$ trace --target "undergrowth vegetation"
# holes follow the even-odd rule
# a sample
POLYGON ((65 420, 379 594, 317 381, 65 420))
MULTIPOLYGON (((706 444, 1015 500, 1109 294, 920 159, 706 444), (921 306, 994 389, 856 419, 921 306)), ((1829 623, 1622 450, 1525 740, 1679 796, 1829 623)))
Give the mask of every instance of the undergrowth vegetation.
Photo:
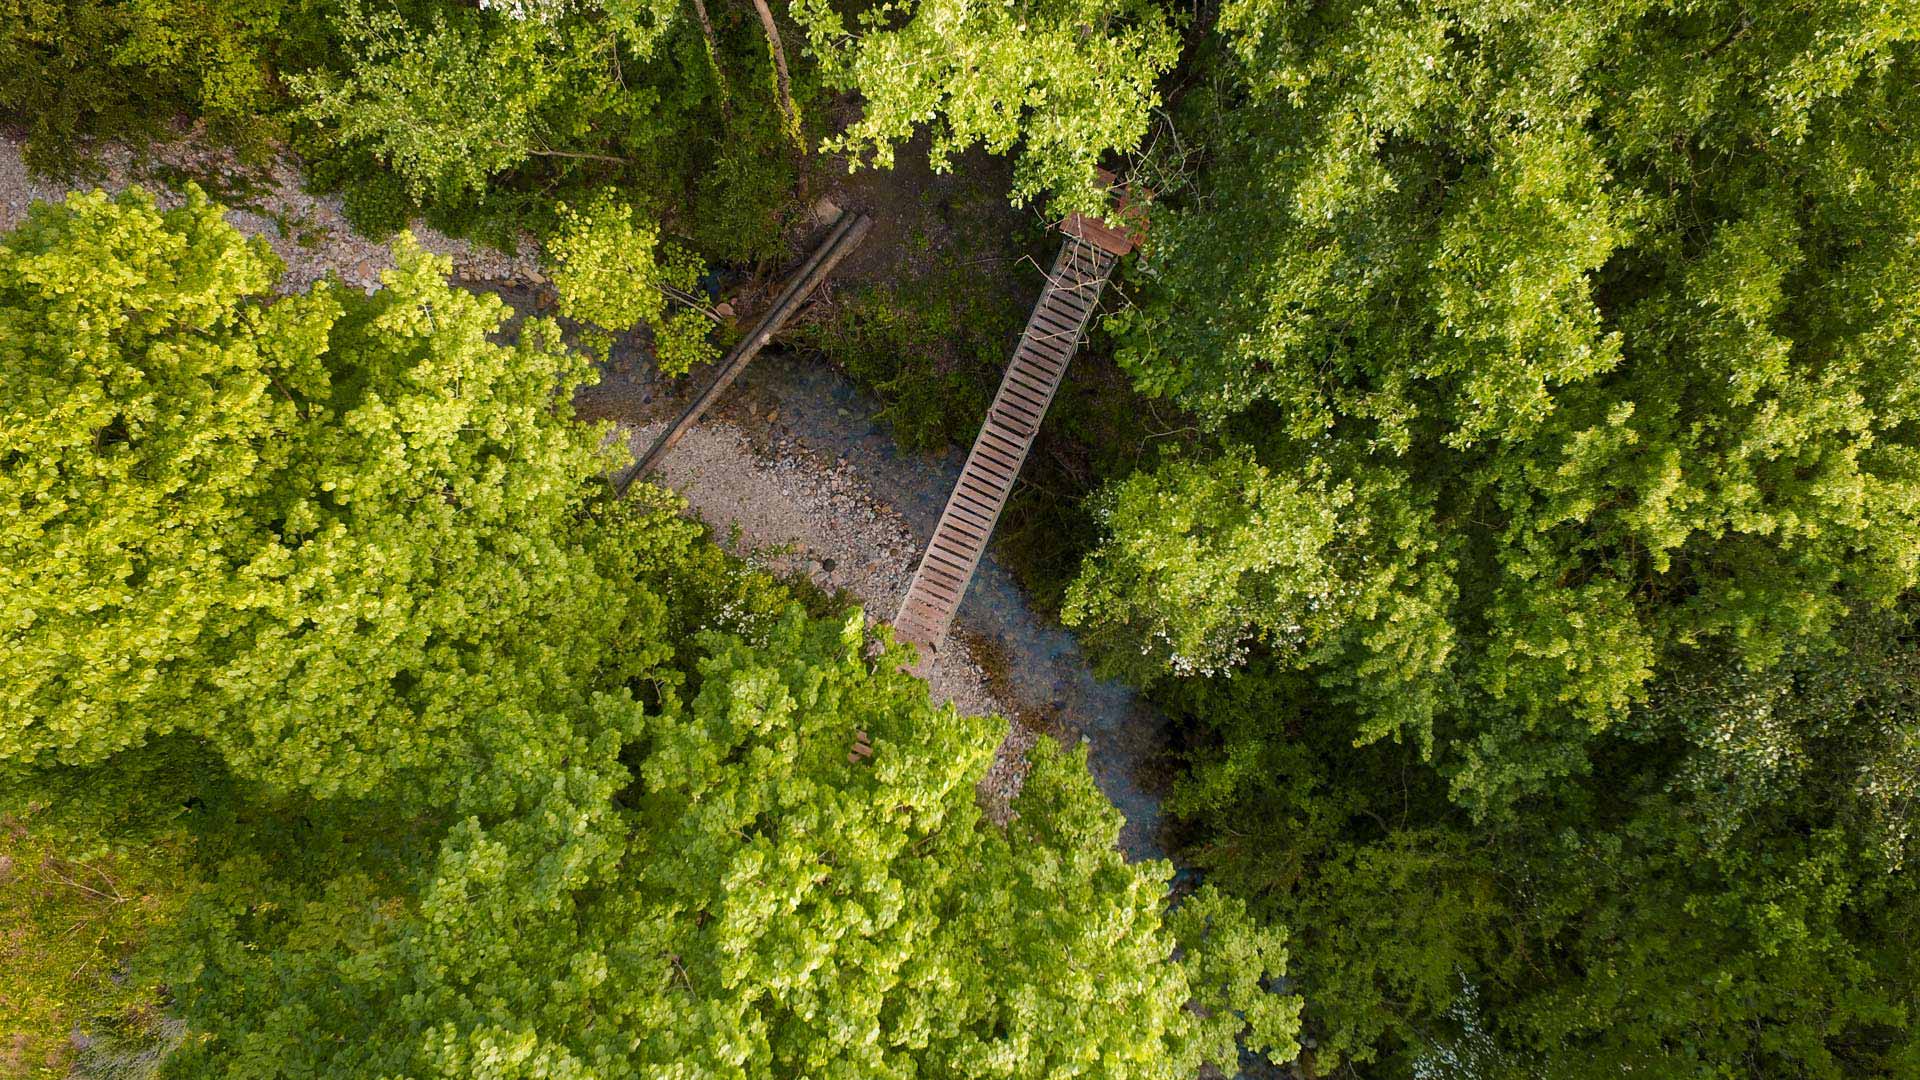
POLYGON ((932 451, 968 441, 984 416, 1005 356, 1020 330, 1020 313, 1012 303, 955 273, 939 273, 907 283, 864 286, 840 301, 826 321, 807 326, 804 343, 840 366, 882 402, 878 417, 889 423, 896 441, 910 450, 932 451))
POLYGON ((0 4, 0 109, 28 129, 27 162, 42 171, 61 173, 83 167, 91 139, 164 134, 177 119, 190 118, 256 155, 286 131, 278 90, 268 71, 277 50, 311 45, 312 22, 284 0, 246 0, 240 3, 207 4, 191 0, 159 0, 134 4, 100 0, 7 0, 0 4))
POLYGON ((13 1077, 66 1077, 79 1061, 81 1074, 96 1073, 95 1063, 117 1060, 157 1062, 177 1039, 177 1022, 167 1015, 165 995, 150 964, 134 970, 133 962, 146 942, 172 924, 185 900, 185 860, 178 840, 106 846, 83 838, 63 837, 40 804, 26 803, 0 821, 0 911, 7 915, 0 937, 0 1011, 6 1018, 5 1045, 0 1045, 0 1070, 13 1077))

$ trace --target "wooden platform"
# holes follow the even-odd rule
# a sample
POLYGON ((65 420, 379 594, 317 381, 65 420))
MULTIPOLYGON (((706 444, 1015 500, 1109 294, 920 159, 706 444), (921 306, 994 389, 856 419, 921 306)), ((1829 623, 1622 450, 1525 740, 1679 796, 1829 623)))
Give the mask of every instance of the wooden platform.
POLYGON ((1063 242, 1043 290, 895 620, 896 636, 919 645, 925 655, 937 650, 946 635, 1052 399, 1077 348, 1113 268, 1132 243, 1124 230, 1078 215, 1062 223, 1063 242), (1114 250, 1122 240, 1128 247, 1114 250))
MULTIPOLYGON (((1130 186, 1119 186, 1115 203, 1102 219, 1073 212, 1057 225, 1061 233, 1084 240, 1116 256, 1124 256, 1139 246, 1145 237, 1147 221, 1144 205, 1136 199, 1130 186)), ((1101 188, 1111 190, 1118 184, 1114 173, 1104 169, 1096 169, 1096 181, 1101 188)))

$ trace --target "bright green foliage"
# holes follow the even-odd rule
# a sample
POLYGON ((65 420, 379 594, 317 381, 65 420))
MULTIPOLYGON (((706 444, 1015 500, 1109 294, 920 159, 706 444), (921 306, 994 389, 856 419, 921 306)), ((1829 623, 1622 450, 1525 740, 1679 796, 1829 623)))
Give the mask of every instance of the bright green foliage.
POLYGON ((1084 627, 1106 667, 1146 684, 1172 675, 1204 678, 1232 671, 1257 652, 1266 661, 1317 671, 1328 699, 1356 708, 1363 739, 1413 730, 1425 741, 1437 703, 1445 699, 1456 634, 1446 616, 1456 600, 1448 555, 1434 537, 1425 534, 1423 507, 1408 504, 1405 472, 1365 465, 1340 475, 1321 460, 1290 470, 1268 468, 1238 449, 1213 462, 1178 461, 1130 476, 1107 492, 1095 513, 1108 539, 1091 553, 1063 598, 1062 621, 1084 627))
POLYGON ((267 495, 272 474, 288 467, 292 446, 278 435, 297 423, 297 406, 273 390, 270 373, 310 370, 325 341, 298 306, 287 306, 259 336, 241 326, 244 301, 267 294, 278 268, 263 244, 247 245, 202 198, 163 217, 140 195, 115 203, 98 194, 73 197, 65 209, 42 206, 0 249, 0 395, 4 401, 4 573, 6 725, 0 751, 7 760, 95 761, 203 712, 204 672, 179 671, 172 659, 192 651, 204 625, 219 639, 242 606, 221 595, 244 590, 231 571, 264 537, 239 509, 267 495))
POLYGON ((42 208, 0 247, 0 399, 6 411, 0 500, 10 511, 0 542, 3 713, 0 759, 20 764, 89 763, 175 729, 210 738, 239 772, 285 786, 368 793, 407 773, 456 778, 481 745, 527 740, 519 753, 541 755, 535 707, 575 700, 600 663, 647 665, 648 643, 628 635, 647 607, 603 579, 605 561, 576 523, 586 480, 603 467, 592 429, 572 422, 565 395, 587 372, 548 324, 532 323, 516 346, 491 344, 503 306, 446 285, 445 266, 402 241, 385 289, 369 297, 324 285, 307 296, 268 301, 277 268, 262 246, 246 243, 201 196, 164 215, 139 193, 114 202, 96 193, 42 208))
POLYGON ((1178 58, 1178 38, 1167 11, 1145 0, 1042 0, 984 5, 955 0, 921 0, 913 5, 874 4, 859 11, 854 31, 826 0, 802 0, 792 6, 828 83, 859 91, 865 103, 861 117, 823 147, 889 168, 897 146, 930 125, 932 164, 944 171, 953 155, 978 144, 999 155, 1019 149, 1011 195, 1017 205, 1044 196, 1051 210, 1097 212, 1106 204, 1092 171, 1104 154, 1133 151, 1147 132, 1149 112, 1160 103, 1154 85, 1178 58))
POLYGON ((1335 669, 1349 693, 1364 693, 1382 675, 1395 678, 1396 698, 1377 702, 1381 710, 1412 710, 1418 695, 1409 691, 1443 668, 1453 636, 1444 614, 1451 601, 1446 580, 1422 581, 1420 560, 1433 547, 1371 499, 1396 489, 1404 477, 1388 471, 1330 485, 1323 469, 1309 468, 1301 479, 1290 478, 1237 453, 1213 463, 1180 462, 1133 475, 1110 491, 1099 516, 1113 540, 1097 550, 1066 594, 1063 617, 1070 625, 1083 624, 1138 676, 1151 679, 1161 667, 1182 675, 1213 675, 1242 664, 1254 642, 1269 656, 1300 664, 1321 663, 1335 669))
POLYGON ((685 374, 694 367, 720 358, 721 350, 711 337, 713 327, 702 312, 689 308, 681 308, 666 315, 653 327, 652 344, 656 361, 663 373, 672 376, 685 374))
POLYGON ((356 2, 349 2, 336 24, 356 63, 344 77, 323 70, 293 79, 293 89, 307 100, 301 115, 328 124, 335 138, 351 143, 368 142, 375 156, 403 178, 415 200, 431 192, 446 199, 484 190, 489 177, 528 158, 534 136, 534 114, 553 87, 541 67, 536 33, 504 34, 495 41, 486 41, 473 17, 436 15, 429 31, 415 29, 395 11, 367 11, 356 2))
POLYGON ((930 706, 922 683, 897 671, 899 652, 874 657, 857 612, 844 625, 807 621, 794 609, 760 641, 708 633, 692 699, 654 711, 602 697, 575 729, 563 771, 524 777, 514 810, 455 823, 416 891, 369 864, 316 884, 276 875, 274 859, 242 853, 222 868, 179 953, 175 991, 205 1034, 176 1065, 183 1076, 295 1071, 310 1075, 572 1076, 670 1074, 752 1076, 1191 1076, 1202 1058, 1228 1060, 1246 1022, 1256 1043, 1290 1055, 1297 1002, 1259 988, 1286 960, 1275 934, 1253 930, 1236 903, 1206 892, 1161 927, 1165 867, 1129 867, 1113 848, 1119 824, 1075 756, 1041 752, 1007 831, 982 824, 971 787, 988 763, 999 725, 930 706), (848 762, 854 730, 870 734, 873 758, 848 762), (1176 933, 1188 951, 1184 963, 1168 962, 1176 933), (1191 997, 1212 1010, 1206 1019, 1182 1007, 1191 997), (240 912, 236 898, 272 898, 240 912))
POLYGON ((1140 652, 1177 673, 1208 675, 1237 666, 1246 658, 1246 626, 1253 625, 1263 641, 1283 653, 1294 653, 1340 628, 1342 576, 1332 551, 1345 509, 1353 500, 1351 484, 1329 491, 1324 481, 1304 484, 1279 476, 1243 455, 1207 467, 1181 461, 1151 473, 1136 473, 1111 491, 1101 519, 1115 540, 1098 551, 1085 572, 1068 590, 1063 616, 1069 625, 1119 626, 1140 642, 1140 652))
POLYGON ((404 179, 416 201, 430 193, 444 200, 484 193, 491 177, 546 151, 561 134, 546 111, 602 82, 605 53, 629 50, 637 60, 646 61, 675 16, 676 4, 615 3, 582 5, 580 17, 568 19, 560 8, 520 15, 434 9, 424 25, 409 20, 398 10, 364 8, 358 0, 348 0, 333 23, 353 64, 345 73, 321 70, 293 78, 294 89, 305 101, 301 115, 327 125, 332 139, 365 146, 404 179))
POLYGON ((664 287, 687 293, 696 287, 704 267, 696 257, 674 244, 659 244, 657 228, 641 220, 633 207, 603 195, 578 211, 563 205, 559 208, 560 228, 547 242, 553 282, 559 294, 560 313, 588 324, 595 351, 604 353, 612 337, 644 322, 653 326, 656 357, 664 374, 677 376, 718 355, 701 313, 684 309, 669 315, 664 287))
POLYGON ((1243 903, 1208 884, 1181 902, 1168 920, 1168 928, 1184 953, 1181 960, 1197 1018, 1193 1026, 1194 1050, 1189 1059, 1237 1064, 1242 1049, 1254 1051, 1273 1064, 1286 1064, 1299 1054, 1301 998, 1275 992, 1269 984, 1286 971, 1285 934, 1250 918, 1243 903))
POLYGON ((56 172, 75 167, 83 138, 155 132, 171 112, 190 112, 212 123, 216 129, 253 147, 277 127, 265 114, 272 98, 263 60, 282 27, 282 0, 245 0, 208 3, 198 0, 142 0, 130 4, 101 0, 0 0, 0 108, 28 126, 27 160, 33 167, 56 172))

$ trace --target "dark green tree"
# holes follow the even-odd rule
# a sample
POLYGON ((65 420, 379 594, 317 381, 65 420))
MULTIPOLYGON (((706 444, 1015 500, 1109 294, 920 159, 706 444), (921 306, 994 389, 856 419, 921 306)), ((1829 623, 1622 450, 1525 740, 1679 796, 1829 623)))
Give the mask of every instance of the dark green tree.
POLYGON ((1472 1066, 1437 1075, 1595 1077, 1627 1071, 1667 1076, 1905 1076, 1920 1059, 1912 1028, 1920 971, 1907 944, 1920 924, 1920 892, 1913 880, 1920 689, 1912 611, 1850 619, 1833 645, 1791 654, 1761 674, 1717 655, 1692 655, 1657 674, 1658 701, 1638 708, 1593 748, 1590 775, 1559 783, 1512 822, 1481 823, 1449 799, 1447 785, 1411 747, 1382 743, 1356 748, 1313 684, 1295 674, 1255 670, 1234 681, 1182 683, 1177 701, 1222 728, 1223 742, 1200 753, 1176 806, 1207 831, 1194 853, 1220 887, 1294 927, 1294 965, 1317 1069, 1342 1075, 1423 1076, 1461 1059, 1472 1066))
POLYGON ((0 113, 21 124, 27 131, 26 159, 36 169, 60 173, 81 165, 89 138, 154 135, 178 115, 191 114, 212 130, 254 152, 285 131, 276 114, 268 58, 289 28, 285 0, 240 0, 210 4, 195 0, 145 0, 136 4, 102 0, 3 0, 0 4, 0 113))
POLYGON ((1882 607, 1920 580, 1920 486, 1913 421, 1920 399, 1920 149, 1899 134, 1920 124, 1912 5, 1634 3, 1224 6, 1216 77, 1183 113, 1205 158, 1194 183, 1163 201, 1139 275, 1147 299, 1117 322, 1122 358, 1145 390, 1179 397, 1240 451, 1131 485, 1119 498, 1109 543, 1089 563, 1080 616, 1228 654, 1245 643, 1272 646, 1301 627, 1332 648, 1276 651, 1311 667, 1337 697, 1375 697, 1359 718, 1362 735, 1441 736, 1443 763, 1463 797, 1492 808, 1582 766, 1584 741, 1624 717, 1672 650, 1714 644, 1759 667, 1826 633, 1854 606, 1882 607), (1177 505, 1200 468, 1245 491, 1247 454, 1273 472, 1263 484, 1307 485, 1346 500, 1311 556, 1259 557, 1232 573, 1208 605, 1162 604, 1160 580, 1188 579, 1219 552, 1246 557, 1209 519, 1173 520, 1144 511, 1159 497, 1177 505), (1307 610, 1316 589, 1383 600, 1307 610), (1161 550, 1148 555, 1130 546, 1147 531, 1161 550), (1305 557, 1323 580, 1295 583, 1305 557))
POLYGON ((1920 154, 1920 10, 1910 4, 1592 2, 1546 6, 1495 1, 1457 4, 1228 4, 1173 123, 1188 157, 1162 156, 1152 239, 1133 274, 1139 305, 1113 321, 1122 360, 1144 391, 1176 398, 1203 420, 1209 437, 1177 460, 1112 485, 1100 506, 1107 532, 1068 596, 1067 616, 1197 729, 1178 808, 1195 824, 1195 851, 1220 885, 1292 927, 1317 1067, 1378 1076, 1848 1076, 1913 1074, 1917 908, 1911 866, 1914 590, 1920 576, 1920 154))

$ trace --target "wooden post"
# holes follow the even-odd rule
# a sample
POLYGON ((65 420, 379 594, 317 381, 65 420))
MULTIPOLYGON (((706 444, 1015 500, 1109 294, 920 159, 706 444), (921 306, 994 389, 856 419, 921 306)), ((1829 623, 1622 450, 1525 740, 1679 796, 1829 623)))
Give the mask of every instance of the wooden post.
POLYGON ((760 320, 723 360, 713 382, 698 395, 615 485, 616 495, 624 497, 632 482, 657 464, 658 460, 688 431, 800 308, 811 291, 857 246, 872 224, 864 214, 848 212, 842 214, 825 240, 792 277, 760 320))

